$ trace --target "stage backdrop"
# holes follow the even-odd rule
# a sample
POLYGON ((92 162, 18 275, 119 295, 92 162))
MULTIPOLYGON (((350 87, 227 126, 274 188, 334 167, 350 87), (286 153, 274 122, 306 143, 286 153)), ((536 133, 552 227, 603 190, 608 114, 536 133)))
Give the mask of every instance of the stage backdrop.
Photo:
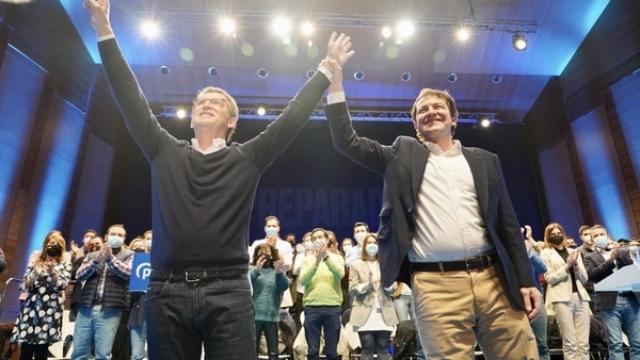
MULTIPOLYGON (((299 242, 302 234, 315 227, 323 227, 335 231, 339 238, 352 235, 352 224, 357 221, 366 221, 374 231, 378 226, 378 215, 381 203, 382 178, 355 164, 334 150, 326 121, 312 121, 262 176, 255 200, 251 222, 250 241, 263 237, 264 218, 268 215, 276 215, 281 221, 281 235, 290 232, 295 233, 299 242)), ((456 135, 464 145, 481 147, 500 154, 507 184, 521 223, 529 223, 536 229, 540 229, 540 219, 539 206, 531 176, 520 125, 505 125, 482 129, 466 125, 460 125, 456 135)), ((121 137, 117 151, 110 196, 110 205, 106 215, 105 224, 121 222, 127 226, 130 237, 141 233, 150 226, 150 202, 148 165, 129 135, 121 137)), ((413 135, 413 128, 409 122, 357 122, 355 127, 359 134, 375 139, 384 144, 391 144, 398 135, 413 135)), ((243 142, 259 133, 267 125, 267 121, 240 120, 238 131, 234 137, 234 141, 243 142)), ((162 124, 171 134, 187 140, 193 136, 187 120, 162 120, 162 124)))

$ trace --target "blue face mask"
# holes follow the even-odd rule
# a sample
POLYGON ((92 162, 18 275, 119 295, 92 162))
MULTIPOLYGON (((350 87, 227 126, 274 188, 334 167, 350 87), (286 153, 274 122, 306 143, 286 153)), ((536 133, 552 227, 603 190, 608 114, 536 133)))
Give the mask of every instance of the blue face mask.
POLYGON ((609 241, 607 237, 605 236, 600 236, 595 238, 595 245, 599 248, 605 249, 608 247, 609 243, 609 241))
POLYGON ((120 237, 116 236, 108 236, 108 240, 107 241, 108 245, 112 248, 120 248, 123 244, 124 240, 120 237))
POLYGON ((377 244, 370 243, 372 244, 366 244, 366 251, 369 256, 376 256, 378 253, 379 248, 377 244))
POLYGON ((273 237, 277 236, 279 232, 279 228, 275 227, 265 227, 264 230, 267 237, 273 237))

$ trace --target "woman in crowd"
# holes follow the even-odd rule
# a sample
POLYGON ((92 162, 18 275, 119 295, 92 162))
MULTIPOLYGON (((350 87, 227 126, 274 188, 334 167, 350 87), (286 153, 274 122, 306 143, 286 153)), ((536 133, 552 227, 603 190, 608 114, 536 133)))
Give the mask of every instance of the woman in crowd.
POLYGON ((298 279, 306 287, 303 300, 305 316, 304 323, 305 337, 308 348, 307 360, 316 360, 319 356, 319 351, 321 331, 324 330, 326 360, 339 360, 337 349, 341 326, 340 320, 342 299, 343 300, 340 282, 345 273, 345 263, 337 248, 335 239, 331 240, 328 231, 317 227, 311 233, 311 239, 314 243, 314 254, 306 257, 298 279))
POLYGON ((278 360, 278 334, 279 308, 282 301, 283 294, 289 285, 289 280, 285 273, 283 262, 279 257, 277 249, 267 243, 263 243, 256 246, 254 250, 250 272, 250 277, 253 290, 253 298, 255 309, 256 341, 258 350, 262 332, 264 331, 266 337, 269 360, 278 360))
POLYGON ((542 250, 541 255, 547 269, 544 280, 547 282, 546 303, 551 305, 556 315, 556 320, 562 338, 564 359, 571 360, 589 360, 589 335, 590 325, 589 296, 583 285, 589 279, 579 252, 566 246, 566 239, 565 232, 561 225, 556 223, 551 223, 546 228, 544 234, 545 249, 542 250))
POLYGON ((21 359, 43 359, 47 359, 49 345, 61 340, 61 334, 64 290, 69 281, 71 268, 70 258, 65 251, 65 240, 59 231, 55 230, 47 233, 42 246, 42 250, 34 252, 31 257, 22 283, 20 299, 23 300, 12 336, 12 341, 21 344, 21 359))
POLYGON ((349 287, 353 299, 351 318, 350 322, 358 332, 362 348, 361 355, 362 360, 373 359, 376 353, 379 360, 385 360, 390 358, 388 351, 390 335, 398 321, 393 301, 389 293, 382 288, 381 281, 380 265, 378 259, 378 245, 376 237, 372 234, 367 234, 363 241, 361 259, 351 264, 350 270, 349 287))
MULTIPOLYGON (((131 350, 131 360, 141 360, 145 358, 146 330, 146 322, 144 318, 146 293, 140 292, 131 292, 131 307, 127 324, 130 330, 131 350)), ((129 245, 129 248, 136 253, 144 253, 148 252, 147 246, 143 237, 139 236, 132 240, 129 245)))

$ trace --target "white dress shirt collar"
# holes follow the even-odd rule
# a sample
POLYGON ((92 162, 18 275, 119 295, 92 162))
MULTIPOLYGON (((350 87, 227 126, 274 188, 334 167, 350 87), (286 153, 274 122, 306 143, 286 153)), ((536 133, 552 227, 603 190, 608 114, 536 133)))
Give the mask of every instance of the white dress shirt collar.
POLYGON ((213 153, 227 147, 226 140, 221 138, 215 138, 213 139, 211 144, 204 149, 201 148, 197 140, 198 139, 192 138, 191 141, 192 147, 197 151, 201 153, 206 155, 207 154, 213 153))

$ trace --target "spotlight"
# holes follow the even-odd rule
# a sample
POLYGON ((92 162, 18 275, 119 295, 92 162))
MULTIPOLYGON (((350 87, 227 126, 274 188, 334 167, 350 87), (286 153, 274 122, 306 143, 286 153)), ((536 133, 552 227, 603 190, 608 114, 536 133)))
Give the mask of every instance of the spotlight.
POLYGON ((390 27, 388 26, 384 26, 381 31, 383 38, 385 38, 386 39, 391 37, 392 35, 392 31, 390 27))
POLYGON ((266 78, 270 75, 269 74, 268 70, 264 68, 261 68, 257 70, 257 76, 262 79, 266 78))
POLYGON ((160 33, 161 33, 159 24, 151 19, 146 19, 141 22, 139 26, 139 31, 143 37, 149 40, 153 40, 159 37, 160 33))
POLYGON ((169 73, 170 71, 168 66, 166 66, 164 65, 160 67, 160 70, 161 74, 165 75, 169 73))
POLYGON ((411 37, 415 32, 415 26, 412 21, 406 20, 401 20, 397 25, 395 29, 396 31, 396 35, 397 35, 399 39, 405 39, 411 37))
POLYGON ((290 34, 292 25, 290 20, 287 18, 282 16, 278 16, 280 17, 275 18, 272 23, 271 26, 273 33, 281 37, 288 37, 290 34))
POLYGON ((484 117, 479 120, 479 122, 480 126, 484 128, 488 128, 491 124, 490 118, 484 117))
POLYGON ((409 72, 403 72, 401 75, 401 80, 405 82, 407 82, 411 80, 412 76, 413 75, 409 72))
POLYGON ((301 26, 301 31, 303 36, 307 38, 311 37, 313 34, 315 30, 315 27, 313 23, 309 21, 304 21, 301 26))
POLYGON ((265 106, 263 105, 259 105, 256 109, 256 111, 257 115, 262 116, 264 116, 265 115, 267 110, 265 106))
POLYGON ((470 37, 470 33, 469 29, 465 27, 460 27, 456 32, 456 37, 458 41, 462 42, 466 42, 470 37))
POLYGON ((503 76, 501 75, 494 75, 491 80, 493 84, 498 84, 502 82, 503 78, 503 76))
POLYGON ((453 83, 457 81, 458 77, 456 73, 452 72, 448 74, 447 79, 448 82, 453 83))
POLYGON ((527 49, 528 43, 525 37, 521 34, 516 32, 513 36, 512 39, 512 44, 513 48, 517 51, 523 51, 527 49))
POLYGON ((219 28, 222 33, 226 35, 234 35, 236 31, 236 24, 234 20, 228 17, 225 17, 220 20, 219 24, 219 28))
POLYGON ((360 81, 364 79, 365 77, 365 73, 362 71, 356 71, 353 76, 355 80, 360 81))
POLYGON ((305 75, 308 80, 310 78, 315 74, 316 70, 314 69, 310 69, 306 71, 305 75))
POLYGON ((214 66, 213 66, 208 69, 208 74, 211 76, 217 76, 219 74, 219 70, 214 66))
POLYGON ((178 108, 176 111, 176 117, 179 119, 185 119, 187 115, 187 111, 186 110, 182 108, 178 108))

